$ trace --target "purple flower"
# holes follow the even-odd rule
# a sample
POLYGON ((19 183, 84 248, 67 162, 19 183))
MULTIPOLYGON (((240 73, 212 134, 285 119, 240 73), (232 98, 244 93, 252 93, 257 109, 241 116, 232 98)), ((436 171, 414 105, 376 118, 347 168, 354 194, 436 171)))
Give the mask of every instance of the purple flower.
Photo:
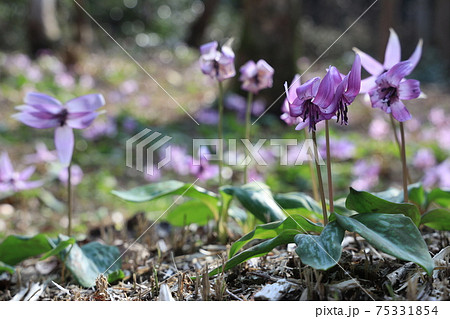
POLYGON ((55 145, 58 156, 61 163, 66 166, 70 164, 72 157, 74 145, 74 138, 73 129, 83 129, 91 125, 92 123, 99 114, 96 110, 105 104, 102 94, 92 94, 86 95, 70 100, 64 104, 52 97, 41 93, 28 93, 24 100, 25 104, 15 108, 21 112, 12 115, 14 118, 31 127, 40 129, 51 128, 55 128, 55 145))
POLYGON ((260 59, 257 63, 251 60, 244 64, 240 69, 241 75, 239 80, 243 82, 241 88, 246 91, 256 94, 262 89, 268 88, 272 87, 273 83, 273 79, 274 69, 264 60, 260 59))
MULTIPOLYGON (((172 169, 176 174, 184 176, 190 174, 190 168, 192 161, 192 157, 188 155, 185 148, 175 145, 170 147, 169 152, 170 150, 170 161, 166 167, 172 169)), ((161 158, 164 158, 166 152, 164 148, 161 152, 161 158)))
MULTIPOLYGON (((332 101, 334 94, 334 84, 329 71, 321 82, 320 77, 316 77, 299 86, 296 90, 296 97, 292 103, 288 99, 290 115, 292 117, 300 117, 303 122, 300 122, 296 127, 297 131, 309 126, 309 130, 316 130, 316 124, 321 121, 332 118, 333 115, 323 113, 323 109, 329 106, 332 101)), ((289 96, 287 84, 285 82, 286 96, 289 96)))
POLYGON ((218 81, 222 81, 229 78, 234 77, 236 73, 235 69, 234 62, 235 55, 228 43, 224 45, 218 51, 218 43, 219 42, 215 41, 204 44, 200 48, 201 55, 200 60, 200 66, 203 73, 217 79, 218 81))
POLYGON ((298 125, 300 121, 298 117, 292 117, 290 114, 290 105, 289 101, 293 101, 296 97, 296 89, 301 85, 300 76, 301 75, 296 74, 289 87, 288 90, 286 98, 283 103, 282 108, 281 107, 282 115, 279 117, 287 124, 291 126, 292 125, 298 125))
POLYGON ((39 187, 43 185, 43 181, 29 181, 35 170, 35 166, 30 166, 20 172, 16 172, 13 168, 9 157, 7 153, 3 152, 0 158, 0 192, 17 192, 23 190, 31 189, 39 187))
POLYGON ((372 105, 375 108, 380 108, 387 113, 392 113, 393 117, 400 122, 402 122, 410 119, 411 115, 401 100, 409 100, 419 97, 420 93, 420 82, 412 79, 404 80, 402 79, 411 73, 412 69, 412 65, 408 60, 395 65, 388 71, 379 76, 375 82, 377 86, 369 92, 372 105))
POLYGON ((338 70, 334 66, 330 67, 329 72, 331 77, 337 86, 333 99, 330 105, 323 110, 323 113, 337 115, 337 123, 348 125, 348 118, 347 114, 348 110, 348 106, 352 103, 360 91, 361 81, 361 61, 359 55, 356 54, 353 65, 350 71, 346 76, 342 77, 338 70))
POLYGON ((355 164, 353 168, 353 175, 357 178, 352 182, 351 186, 356 189, 361 191, 363 190, 367 191, 369 190, 378 184, 380 169, 381 169, 380 164, 377 160, 371 162, 363 160, 358 160, 355 164))
MULTIPOLYGON (((71 171, 71 185, 75 186, 76 185, 80 184, 82 180, 84 175, 82 170, 81 169, 78 165, 71 165, 70 169, 71 171)), ((65 185, 67 185, 68 181, 68 172, 67 168, 62 168, 59 173, 58 176, 59 180, 65 185)))
POLYGON ((372 120, 369 126, 369 130, 368 133, 370 137, 376 140, 382 140, 386 137, 387 137, 389 133, 389 129, 390 129, 388 124, 384 119, 380 117, 376 117, 376 118, 372 120))
POLYGON ((413 160, 413 165, 418 168, 420 169, 424 169, 432 167, 436 164, 436 160, 434 154, 431 149, 424 148, 420 149, 419 149, 415 156, 413 160))
MULTIPOLYGON (((347 160, 353 157, 355 153, 355 145, 348 140, 344 139, 337 140, 332 138, 330 140, 330 153, 331 157, 340 160, 347 160)), ((319 151, 322 157, 326 159, 326 142, 325 138, 320 138, 318 142, 319 151)))
POLYGON ((41 142, 36 145, 36 153, 27 155, 24 157, 24 161, 27 165, 28 164, 47 163, 55 161, 58 159, 55 151, 49 151, 47 147, 44 143, 41 142))
MULTIPOLYGON (((245 98, 237 94, 228 94, 225 99, 225 106, 228 110, 236 111, 238 120, 243 121, 245 120, 246 105, 247 103, 245 98)), ((257 116, 261 115, 265 111, 266 105, 264 101, 260 99, 256 99, 253 103, 252 108, 252 115, 257 116)))
MULTIPOLYGON (((386 47, 384 63, 382 64, 367 54, 355 48, 353 49, 361 56, 361 64, 365 70, 371 74, 371 76, 361 81, 361 93, 367 93, 376 86, 375 82, 378 77, 390 69, 401 61, 401 48, 398 36, 393 29, 390 29, 390 36, 386 47)), ((415 50, 408 60, 411 64, 411 72, 419 62, 422 52, 422 40, 420 40, 415 50)))
POLYGON ((128 116, 124 118, 122 125, 123 129, 128 133, 131 133, 135 131, 138 126, 138 122, 133 118, 129 116, 128 116))
POLYGON ((200 123, 210 125, 214 125, 218 123, 219 117, 217 110, 210 108, 205 108, 196 113, 196 118, 200 123))
POLYGON ((203 181, 211 179, 216 177, 219 173, 219 169, 218 165, 211 165, 206 157, 210 154, 208 149, 205 147, 201 147, 199 150, 199 164, 195 164, 192 160, 190 167, 191 174, 195 175, 199 180, 203 181))
POLYGON ((433 186, 437 186, 443 188, 450 188, 450 160, 448 159, 434 167, 432 167, 427 170, 423 179, 423 185, 428 188, 433 186))
POLYGON ((431 109, 428 115, 428 118, 433 125, 437 127, 441 127, 445 125, 447 121, 447 118, 444 109, 440 108, 435 108, 431 109))
POLYGON ((158 167, 157 165, 153 165, 153 173, 151 174, 145 174, 144 177, 145 180, 151 182, 156 182, 160 180, 161 178, 161 172, 158 167))

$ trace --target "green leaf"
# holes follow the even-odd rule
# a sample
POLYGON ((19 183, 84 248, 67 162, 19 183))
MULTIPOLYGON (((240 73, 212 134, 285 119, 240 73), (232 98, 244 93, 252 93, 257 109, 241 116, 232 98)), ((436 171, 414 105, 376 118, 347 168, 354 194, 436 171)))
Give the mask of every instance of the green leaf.
POLYGON ((226 271, 249 259, 265 255, 278 246, 288 244, 294 242, 294 238, 299 232, 296 230, 288 229, 281 232, 277 237, 264 241, 259 244, 245 250, 238 254, 234 256, 226 262, 225 267, 220 266, 210 272, 209 275, 210 277, 219 273, 223 270, 226 271))
POLYGON ((427 206, 434 202, 435 203, 441 206, 446 208, 450 208, 450 190, 445 190, 438 188, 434 188, 436 189, 431 190, 427 197, 427 206))
MULTIPOLYGON (((426 193, 421 183, 417 183, 408 185, 408 197, 411 202, 416 204, 420 209, 425 210, 426 206, 426 193)), ((394 203, 403 203, 404 199, 403 190, 395 188, 390 188, 387 190, 382 192, 374 193, 372 195, 394 203)))
POLYGON ((15 268, 1 261, 0 262, 0 274, 6 271, 6 272, 10 272, 8 273, 13 274, 15 272, 15 268))
POLYGON ((341 256, 342 250, 341 244, 344 237, 345 230, 335 221, 327 224, 320 235, 316 235, 300 234, 295 236, 295 242, 298 246, 295 250, 302 262, 316 269, 322 270, 326 270, 337 264, 341 256))
POLYGON ((322 219, 322 209, 320 204, 316 202, 313 198, 308 195, 304 193, 298 192, 292 192, 290 193, 280 194, 276 194, 274 197, 275 200, 282 208, 287 209, 303 208, 311 212, 316 213, 314 214, 322 219))
POLYGON ((434 265, 433 261, 429 254, 427 246, 416 226, 412 223, 411 219, 402 215, 383 214, 375 213, 367 213, 365 214, 359 214, 352 217, 347 217, 336 214, 336 218, 341 227, 349 231, 358 233, 372 245, 382 251, 402 260, 411 261, 416 263, 423 267, 430 275, 433 271, 434 265))
POLYGON ((134 188, 127 191, 112 191, 113 194, 127 201, 134 202, 145 202, 154 200, 165 196, 174 195, 180 195, 184 193, 184 196, 202 200, 214 213, 216 218, 218 218, 218 206, 217 208, 218 199, 217 195, 214 193, 190 183, 185 183, 173 180, 160 182, 134 188))
POLYGON ((204 202, 200 200, 189 200, 184 203, 177 206, 167 214, 167 221, 174 226, 182 227, 183 226, 189 225, 194 223, 200 226, 206 225, 210 219, 214 219, 214 214, 204 202))
POLYGON ((269 189, 266 185, 259 183, 250 183, 240 187, 228 186, 224 186, 220 190, 230 195, 234 195, 247 210, 254 215, 261 221, 267 222, 283 220, 287 217, 276 202, 275 202, 269 189))
POLYGON ((401 203, 401 204, 388 201, 373 195, 367 192, 361 191, 357 191, 350 187, 350 193, 347 198, 346 203, 347 208, 358 212, 363 214, 368 213, 398 214, 403 214, 411 219, 417 227, 420 223, 420 213, 418 208, 414 204, 406 203, 401 203))
POLYGON ((435 209, 430 211, 423 215, 421 220, 421 224, 425 224, 427 226, 437 230, 446 231, 450 231, 450 210, 446 209, 435 209))
POLYGON ((112 284, 125 278, 125 276, 124 272, 120 269, 118 270, 113 272, 109 274, 107 279, 108 281, 108 283, 112 284))
POLYGON ((232 245, 230 249, 229 258, 233 257, 242 247, 251 241, 257 239, 261 240, 273 238, 277 236, 282 232, 289 229, 294 229, 298 231, 303 233, 308 232, 316 232, 320 233, 323 229, 322 226, 316 224, 308 220, 300 215, 292 215, 284 220, 256 226, 255 230, 247 234, 241 238, 232 245))
POLYGON ((65 264, 79 284, 87 288, 95 285, 95 281, 99 274, 103 273, 107 276, 111 273, 119 270, 121 266, 121 260, 115 261, 120 257, 120 253, 118 247, 105 245, 98 242, 92 242, 85 245, 80 248, 77 244, 72 245, 70 249, 66 248, 65 264))
POLYGON ((52 256, 58 255, 60 253, 67 247, 76 243, 76 240, 73 238, 69 238, 69 239, 62 241, 59 242, 54 248, 43 255, 40 259, 40 260, 44 260, 52 256))
POLYGON ((0 260, 6 264, 14 266, 24 260, 28 258, 36 256, 47 252, 52 249, 52 248, 46 235, 42 234, 39 234, 33 237, 29 237, 12 235, 7 237, 0 245, 0 260))

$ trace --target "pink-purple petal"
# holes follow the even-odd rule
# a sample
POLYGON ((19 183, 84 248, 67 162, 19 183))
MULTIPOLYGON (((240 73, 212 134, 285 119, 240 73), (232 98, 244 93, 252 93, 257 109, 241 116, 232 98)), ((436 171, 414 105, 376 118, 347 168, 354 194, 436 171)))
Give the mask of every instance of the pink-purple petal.
POLYGON ((333 67, 332 68, 331 66, 329 70, 323 79, 320 84, 316 95, 314 98, 313 103, 320 107, 321 108, 325 108, 329 106, 333 99, 335 91, 335 88, 334 83, 331 76, 330 77, 330 73, 333 67))
POLYGON ((377 77, 375 76, 371 76, 367 78, 362 80, 361 83, 360 93, 367 93, 376 87, 376 81, 375 83, 377 77))
POLYGON ((393 103, 392 103, 390 107, 391 109, 392 115, 397 121, 402 122, 409 120, 412 116, 411 115, 404 104, 399 100, 398 100, 393 103))
POLYGON ((0 158, 0 182, 3 181, 5 181, 11 178, 14 172, 8 153, 4 152, 3 152, 0 158))
POLYGON ((372 75, 378 76, 379 75, 384 72, 384 68, 382 64, 377 61, 369 55, 364 52, 359 50, 360 49, 354 49, 355 52, 360 56, 361 60, 361 64, 364 69, 372 75))
POLYGON ((66 121, 66 124, 72 128, 79 129, 84 129, 91 125, 94 120, 96 119, 99 114, 100 113, 94 112, 90 112, 82 116, 77 116, 73 117, 72 118, 70 113, 66 121))
POLYGON ((390 30, 390 34, 388 42, 386 47, 385 54, 384 67, 387 71, 389 69, 401 61, 401 49, 400 42, 398 36, 395 31, 391 28, 390 30))
POLYGON ((404 77, 408 75, 412 72, 412 64, 408 61, 405 61, 398 63, 395 65, 388 71, 378 78, 377 82, 386 80, 387 81, 392 85, 390 86, 397 86, 404 77))
POLYGON ((59 127, 55 129, 55 147, 57 151, 58 157, 62 165, 67 166, 70 164, 72 157, 74 146, 74 136, 72 128, 66 125, 59 127))
POLYGON ((75 98, 71 100, 66 103, 67 109, 69 113, 86 112, 90 112, 94 111, 103 106, 106 103, 102 94, 89 94, 79 97, 75 98))
POLYGON ((61 102, 54 98, 48 95, 41 93, 31 92, 33 93, 29 93, 25 96, 24 101, 26 104, 33 105, 51 104, 52 105, 61 105, 61 102))
POLYGON ((348 84, 346 92, 346 96, 347 95, 353 98, 357 96, 359 94, 361 87, 361 62, 360 58, 358 54, 356 54, 354 62, 352 66, 352 68, 348 76, 348 84))
POLYGON ((31 113, 17 113, 11 116, 13 118, 31 127, 41 129, 51 128, 56 127, 60 125, 59 120, 54 118, 48 119, 42 119, 32 115, 31 113))
POLYGON ((423 41, 424 40, 420 39, 417 45, 415 50, 411 56, 411 57, 407 60, 411 62, 411 66, 413 70, 417 65, 420 59, 422 54, 422 49, 423 41))
POLYGON ((20 171, 19 179, 22 180, 27 180, 32 176, 35 171, 35 167, 34 166, 30 166, 26 168, 21 172, 20 171))
POLYGON ((410 79, 400 82, 398 89, 399 98, 402 100, 408 100, 418 98, 421 92, 420 87, 420 82, 417 80, 411 79, 410 79))

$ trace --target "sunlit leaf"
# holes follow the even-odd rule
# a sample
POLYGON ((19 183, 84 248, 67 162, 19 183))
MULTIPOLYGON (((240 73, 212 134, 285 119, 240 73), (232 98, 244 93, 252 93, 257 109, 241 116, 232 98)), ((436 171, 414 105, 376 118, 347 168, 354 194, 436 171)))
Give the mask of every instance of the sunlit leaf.
POLYGON ((363 214, 368 213, 397 214, 403 214, 411 219, 417 227, 420 223, 420 212, 416 205, 408 203, 396 203, 388 201, 373 195, 367 192, 361 191, 357 191, 350 187, 350 193, 347 198, 346 203, 347 208, 358 212, 363 214))
POLYGON ((12 235, 7 237, 0 245, 0 261, 1 261, 8 265, 14 266, 24 260, 28 258, 36 256, 47 252, 52 249, 52 248, 46 235, 42 234, 39 234, 33 237, 20 236, 12 235))
POLYGON ((51 250, 44 254, 40 259, 40 260, 44 260, 52 256, 58 255, 60 253, 67 247, 76 243, 76 240, 73 238, 69 238, 69 239, 61 241, 51 250))
POLYGON ((270 191, 266 185, 259 183, 250 183, 240 187, 230 186, 224 186, 220 190, 230 195, 234 195, 244 207, 258 219, 263 222, 269 222, 274 221, 283 220, 287 217, 282 210, 274 200, 270 191))
POLYGON ((425 224, 427 226, 437 230, 446 231, 450 231, 450 210, 446 209, 435 209, 428 212, 422 216, 421 220, 421 224, 425 224))
POLYGON ((308 211, 315 213, 318 217, 322 218, 322 209, 319 203, 316 202, 313 198, 308 195, 304 193, 298 192, 290 192, 292 193, 277 194, 273 196, 275 200, 279 205, 285 209, 289 209, 302 208, 306 209, 308 211))
POLYGON ((214 214, 210 209, 203 201, 194 199, 196 200, 190 200, 177 206, 167 214, 167 221, 174 226, 182 227, 183 226, 189 225, 194 223, 200 226, 203 226, 207 224, 209 220, 214 219, 214 214))
POLYGON ((276 237, 265 241, 259 244, 249 248, 243 251, 229 259, 226 263, 224 267, 220 266, 215 269, 208 274, 211 276, 216 275, 222 271, 226 271, 246 261, 251 258, 262 256, 268 253, 275 248, 281 245, 289 244, 294 242, 294 236, 300 233, 297 230, 289 229, 283 231, 276 237))
POLYGON ((438 188, 434 188, 436 189, 431 190, 427 197, 427 205, 430 205, 431 203, 435 203, 443 207, 448 208, 450 209, 450 190, 448 189, 446 190, 438 188))
POLYGON ((8 273, 13 274, 15 272, 15 268, 1 261, 0 262, 0 274, 4 272, 10 272, 8 273))
POLYGON ((154 183, 138 187, 125 191, 112 191, 113 194, 127 201, 134 202, 145 202, 154 200, 165 196, 174 195, 179 195, 184 194, 184 196, 196 199, 202 200, 211 210, 215 215, 217 219, 218 215, 218 207, 217 209, 218 198, 216 194, 200 187, 191 184, 173 180, 155 183, 154 183))
POLYGON ((232 257, 245 245, 251 241, 257 239, 261 240, 273 238, 277 236, 285 230, 294 229, 301 233, 310 232, 315 232, 320 233, 322 230, 322 226, 316 224, 299 215, 291 215, 291 216, 282 221, 274 222, 262 225, 258 225, 255 229, 244 236, 237 241, 231 246, 229 256, 232 257))

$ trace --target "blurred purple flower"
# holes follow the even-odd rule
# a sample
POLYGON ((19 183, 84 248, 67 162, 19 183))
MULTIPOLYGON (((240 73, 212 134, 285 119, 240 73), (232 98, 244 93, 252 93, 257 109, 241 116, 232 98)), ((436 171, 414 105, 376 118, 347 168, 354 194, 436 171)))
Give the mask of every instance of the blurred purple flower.
MULTIPOLYGON (((348 140, 344 139, 337 140, 337 139, 330 138, 330 153, 331 157, 340 160, 347 160, 353 157, 355 153, 355 149, 356 149, 354 144, 348 140)), ((320 138, 318 142, 319 151, 321 155, 325 159, 326 157, 326 142, 325 138, 320 138)))
POLYGON ((450 189, 450 159, 446 159, 445 161, 436 166, 430 168, 426 170, 425 175, 422 182, 425 187, 430 188, 434 186, 437 186, 441 188, 445 188, 450 189))
POLYGON ((254 182, 252 181, 260 182, 264 182, 264 178, 262 174, 261 174, 254 168, 253 168, 249 170, 248 174, 248 178, 249 182, 254 182))
POLYGON ((199 180, 204 181, 217 177, 219 173, 219 165, 210 164, 206 156, 210 154, 208 149, 205 147, 201 147, 199 150, 199 164, 195 163, 195 165, 193 159, 190 164, 190 170, 191 174, 195 175, 199 180))
MULTIPOLYGON (((170 148, 170 155, 171 153, 170 162, 164 167, 171 169, 176 173, 183 176, 190 174, 190 168, 192 161, 192 156, 188 155, 186 149, 180 146, 172 145, 170 148)), ((160 155, 162 159, 166 155, 165 149, 162 149, 160 155)))
POLYGON ((289 101, 293 101, 296 97, 296 89, 301 85, 300 76, 301 75, 296 74, 289 87, 287 91, 288 92, 286 97, 281 108, 282 114, 280 117, 286 124, 291 125, 296 125, 300 123, 300 121, 298 117, 291 117, 290 112, 289 101))
MULTIPOLYGON (((390 35, 385 52, 384 64, 382 64, 367 54, 355 48, 354 47, 355 52, 359 54, 361 58, 361 64, 364 69, 372 75, 361 82, 361 93, 366 93, 372 90, 376 85, 375 80, 381 75, 390 69, 401 61, 401 48, 398 36, 392 28, 390 30, 390 35)), ((408 60, 411 64, 411 72, 419 62, 422 52, 422 40, 420 40, 414 52, 408 60)))
POLYGON ((432 108, 429 113, 428 116, 429 121, 435 126, 437 127, 441 127, 445 125, 447 121, 447 118, 444 109, 440 108, 432 108))
POLYGON ((387 113, 392 113, 393 116, 397 121, 402 122, 411 119, 411 115, 401 100, 408 100, 417 98, 420 94, 420 82, 412 79, 404 80, 402 79, 411 73, 412 69, 412 65, 408 60, 395 65, 388 71, 379 76, 375 82, 377 86, 370 91, 369 93, 372 105, 372 107, 381 109, 387 113))
MULTIPOLYGON (((303 122, 300 122, 296 127, 297 131, 309 126, 309 130, 316 130, 316 124, 321 121, 332 118, 333 115, 325 114, 323 113, 323 109, 329 106, 332 101, 335 92, 334 84, 329 70, 321 82, 318 76, 299 86, 296 90, 296 98, 292 102, 288 100, 290 113, 290 116, 295 117, 300 117, 303 122)), ((285 82, 286 96, 289 96, 287 84, 285 82)))
MULTIPOLYGON (((247 103, 245 98, 237 94, 229 94, 225 97, 225 101, 224 106, 228 109, 236 112, 237 118, 241 121, 245 120, 246 103, 247 103)), ((260 116, 264 111, 266 107, 265 102, 261 99, 257 99, 253 101, 252 110, 252 116, 260 116)))
POLYGON ((353 175, 357 178, 352 182, 351 186, 357 190, 363 191, 368 191, 372 188, 378 184, 380 169, 381 169, 379 161, 373 161, 359 160, 354 164, 353 171, 353 175))
POLYGON ((65 89, 72 89, 75 85, 75 80, 73 76, 70 73, 66 72, 56 73, 54 80, 56 84, 65 89))
POLYGON ((137 128, 138 126, 138 122, 132 117, 128 116, 124 118, 122 125, 123 129, 128 133, 130 133, 134 132, 137 128))
POLYGON ((36 148, 36 153, 27 155, 24 158, 24 163, 27 164, 47 163, 55 161, 58 159, 56 152, 57 151, 49 151, 47 147, 44 143, 41 142, 36 145, 35 150, 36 148))
POLYGON ((387 137, 389 133, 389 129, 390 129, 388 124, 383 118, 379 117, 375 117, 370 123, 368 133, 370 137, 376 140, 382 140, 386 137, 387 137))
POLYGON ((229 78, 234 77, 236 73, 235 69, 234 62, 235 55, 231 48, 227 43, 218 50, 218 42, 214 41, 205 44, 200 47, 200 51, 201 55, 200 60, 200 66, 203 73, 212 77, 218 80, 218 81, 222 81, 229 78))
POLYGON ((103 137, 113 137, 117 135, 117 126, 115 118, 109 115, 106 120, 98 121, 94 122, 90 127, 83 131, 82 136, 89 140, 97 140, 103 137))
POLYGON ((439 147, 446 150, 450 150, 450 126, 446 126, 448 127, 444 127, 439 130, 437 136, 437 138, 435 134, 434 137, 438 142, 439 147))
POLYGON ((348 118, 347 114, 348 110, 348 106, 352 103, 360 91, 361 81, 361 61, 359 55, 356 54, 354 62, 350 71, 346 76, 342 77, 339 71, 335 67, 331 66, 329 70, 330 75, 334 82, 336 87, 336 90, 332 101, 330 105, 323 109, 324 114, 331 114, 337 116, 337 123, 348 125, 348 118))
POLYGON ((13 115, 12 117, 31 127, 40 129, 51 128, 55 128, 55 146, 60 161, 64 166, 68 166, 71 162, 74 146, 74 138, 73 129, 83 129, 89 127, 99 114, 96 110, 105 104, 102 94, 91 94, 72 99, 64 104, 52 97, 41 93, 28 93, 24 100, 25 104, 15 108, 20 112, 13 115))
POLYGON ((160 180, 162 176, 161 175, 161 170, 157 168, 159 167, 157 165, 153 165, 153 174, 145 174, 144 177, 145 180, 151 182, 156 182, 160 180))
POLYGON ((272 87, 273 83, 273 78, 274 70, 265 60, 260 59, 256 63, 251 60, 244 64, 240 69, 241 74, 240 79, 242 83, 241 88, 246 91, 256 94, 263 89, 272 87))
POLYGON ((195 117, 200 123, 210 125, 214 125, 218 123, 219 118, 217 110, 210 108, 205 108, 196 113, 195 117))
POLYGON ((415 156, 413 160, 413 164, 416 168, 423 169, 429 168, 435 165, 436 164, 436 160, 433 151, 427 148, 421 148, 423 149, 419 149, 415 156))
POLYGON ((120 92, 125 95, 129 95, 134 93, 138 91, 139 87, 138 82, 132 79, 128 80, 127 80, 122 83, 119 88, 120 92))
MULTIPOLYGON (((78 165, 72 165, 70 166, 71 174, 71 185, 75 186, 81 183, 82 180, 84 175, 82 170, 81 169, 78 165)), ((68 172, 67 168, 63 168, 59 171, 58 176, 59 180, 65 185, 67 185, 68 181, 68 172)))
POLYGON ((23 190, 31 189, 39 187, 43 185, 43 181, 29 181, 35 170, 35 166, 30 166, 19 172, 14 171, 12 164, 7 152, 3 152, 0 158, 0 192, 17 192, 23 190))

